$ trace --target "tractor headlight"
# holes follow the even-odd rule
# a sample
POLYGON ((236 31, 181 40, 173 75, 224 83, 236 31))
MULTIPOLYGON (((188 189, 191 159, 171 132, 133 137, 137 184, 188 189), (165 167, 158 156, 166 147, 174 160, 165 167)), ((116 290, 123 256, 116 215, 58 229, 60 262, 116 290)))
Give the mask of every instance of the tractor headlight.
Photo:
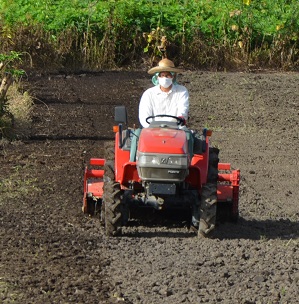
POLYGON ((144 165, 148 164, 155 165, 159 165, 160 163, 159 157, 158 157, 154 155, 142 155, 138 157, 138 161, 139 165, 143 166, 144 165))
POLYGON ((137 156, 137 161, 139 166, 160 166, 188 167, 188 160, 187 156, 182 155, 178 156, 170 155, 154 155, 142 154, 137 156))
POLYGON ((187 157, 181 156, 178 157, 174 156, 170 156, 168 159, 168 163, 169 165, 182 166, 187 166, 187 157))

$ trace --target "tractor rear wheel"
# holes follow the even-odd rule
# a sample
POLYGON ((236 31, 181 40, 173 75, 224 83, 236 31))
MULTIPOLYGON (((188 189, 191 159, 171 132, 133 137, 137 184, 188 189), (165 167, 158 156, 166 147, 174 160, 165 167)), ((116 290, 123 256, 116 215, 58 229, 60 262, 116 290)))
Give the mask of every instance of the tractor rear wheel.
POLYGON ((219 160, 218 155, 220 150, 216 148, 209 148, 209 163, 207 179, 207 183, 202 186, 201 196, 200 211, 200 218, 198 232, 199 237, 205 237, 209 236, 211 232, 215 229, 216 222, 217 204, 217 190, 218 170, 218 166, 219 160))
POLYGON ((206 237, 214 230, 216 223, 217 200, 217 184, 216 186, 212 183, 206 183, 202 188, 201 200, 200 207, 200 218, 198 231, 198 235, 201 237, 206 237))
POLYGON ((115 236, 121 234, 122 217, 121 206, 122 204, 121 199, 122 191, 119 183, 115 182, 114 163, 110 161, 106 161, 104 168, 105 171, 104 176, 104 182, 103 191, 104 189, 103 197, 101 221, 105 228, 105 231, 108 236, 115 236))
POLYGON ((121 200, 122 192, 121 187, 120 189, 120 184, 116 182, 111 181, 106 184, 105 188, 105 192, 104 197, 105 195, 104 208, 104 217, 105 229, 106 235, 111 236, 116 236, 121 234, 122 216, 121 208, 122 204, 121 200))
POLYGON ((116 182, 115 181, 114 158, 115 160, 114 151, 114 142, 105 142, 105 157, 106 161, 104 167, 105 174, 103 178, 104 182, 103 191, 104 189, 103 197, 103 201, 101 211, 101 220, 102 224, 105 228, 106 235, 111 236, 116 236, 121 234, 122 218, 122 214, 121 210, 122 206, 122 200, 121 202, 123 192, 120 187, 120 183, 116 182))

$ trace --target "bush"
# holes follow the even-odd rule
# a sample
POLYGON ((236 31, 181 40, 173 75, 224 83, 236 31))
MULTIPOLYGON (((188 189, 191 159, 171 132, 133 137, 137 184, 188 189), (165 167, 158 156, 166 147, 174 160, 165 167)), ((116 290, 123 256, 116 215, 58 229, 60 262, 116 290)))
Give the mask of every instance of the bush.
POLYGON ((32 101, 28 93, 21 94, 19 89, 20 87, 18 81, 25 71, 17 69, 17 64, 21 59, 20 54, 12 51, 7 54, 0 54, 0 139, 3 137, 7 137, 11 138, 16 136, 21 137, 28 134, 28 124, 30 121, 30 110, 32 105, 32 101))
POLYGON ((108 68, 141 62, 143 58, 150 60, 150 64, 161 54, 158 48, 161 36, 167 36, 167 55, 176 61, 190 63, 194 66, 218 69, 241 66, 246 67, 253 64, 286 69, 297 68, 298 62, 299 4, 297 0, 266 0, 262 1, 240 0, 209 0, 205 1, 191 0, 150 0, 114 0, 110 1, 74 0, 57 1, 3 0, 0 4, 0 23, 3 29, 0 40, 6 49, 15 46, 17 51, 29 51, 35 64, 47 66, 54 61, 60 66, 77 66, 95 68, 108 68), (154 40, 148 38, 154 32, 154 40))

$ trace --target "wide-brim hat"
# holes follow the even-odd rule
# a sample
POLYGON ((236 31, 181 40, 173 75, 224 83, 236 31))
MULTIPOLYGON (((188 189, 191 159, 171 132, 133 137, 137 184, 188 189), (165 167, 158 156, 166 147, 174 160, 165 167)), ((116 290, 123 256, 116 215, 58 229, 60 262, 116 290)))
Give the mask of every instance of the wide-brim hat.
POLYGON ((153 74, 163 72, 175 72, 173 73, 183 72, 183 69, 177 68, 175 67, 174 63, 170 60, 166 58, 165 58, 160 61, 159 60, 158 66, 154 67, 149 70, 148 69, 148 74, 153 74))

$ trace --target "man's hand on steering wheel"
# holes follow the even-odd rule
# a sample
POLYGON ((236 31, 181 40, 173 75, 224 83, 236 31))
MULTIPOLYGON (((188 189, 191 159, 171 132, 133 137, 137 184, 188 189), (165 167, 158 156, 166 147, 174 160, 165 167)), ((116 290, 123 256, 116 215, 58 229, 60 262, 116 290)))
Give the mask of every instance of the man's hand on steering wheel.
POLYGON ((186 124, 186 119, 182 116, 177 117, 181 120, 180 124, 181 126, 185 126, 186 124))

